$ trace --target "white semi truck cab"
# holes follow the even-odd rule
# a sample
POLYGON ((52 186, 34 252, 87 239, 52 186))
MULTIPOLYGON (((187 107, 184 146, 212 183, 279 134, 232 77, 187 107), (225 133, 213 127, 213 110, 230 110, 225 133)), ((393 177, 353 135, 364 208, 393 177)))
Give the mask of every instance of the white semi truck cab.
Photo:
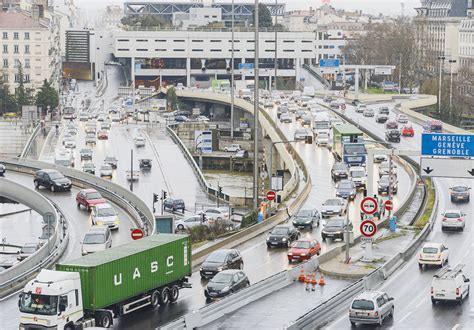
POLYGON ((79 273, 75 272, 69 272, 55 271, 43 269, 36 278, 28 283, 25 287, 19 298, 20 319, 20 329, 68 329, 67 324, 79 322, 84 316, 83 310, 81 285, 79 273))

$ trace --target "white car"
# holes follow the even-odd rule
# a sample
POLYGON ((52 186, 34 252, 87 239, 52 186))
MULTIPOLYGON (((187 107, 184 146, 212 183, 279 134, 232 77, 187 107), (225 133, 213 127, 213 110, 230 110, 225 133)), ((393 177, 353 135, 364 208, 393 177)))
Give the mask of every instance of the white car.
POLYGON ((418 262, 420 269, 425 265, 436 265, 442 268, 448 261, 449 255, 448 248, 443 245, 444 244, 438 243, 425 243, 419 254, 418 258, 418 262))
POLYGON ((305 140, 309 134, 308 130, 304 129, 296 129, 294 135, 294 140, 305 140))
POLYGON ((450 229, 464 231, 465 225, 465 216, 466 214, 459 210, 448 210, 442 213, 442 217, 443 215, 441 227, 442 231, 450 229))
POLYGON ((378 154, 380 155, 375 154, 374 157, 374 163, 380 163, 388 161, 388 156, 386 155, 382 155, 378 154))
POLYGON ((320 131, 317 136, 316 138, 316 142, 318 146, 328 146, 329 144, 329 134, 328 132, 320 131))
POLYGON ((94 134, 86 134, 85 141, 86 144, 96 144, 97 138, 96 140, 96 135, 94 134))
POLYGON ((89 118, 89 114, 85 112, 81 112, 79 115, 79 119, 81 122, 84 121, 88 121, 89 118))
POLYGON ((143 135, 139 135, 134 138, 134 143, 136 147, 144 147, 145 145, 146 140, 144 136, 143 135))
POLYGON ((118 229, 120 222, 118 214, 112 206, 108 203, 104 203, 100 204, 96 204, 92 209, 91 214, 91 220, 93 225, 103 225, 108 227, 111 229, 118 229))
POLYGON ((240 144, 232 144, 230 145, 225 147, 224 150, 227 152, 236 152, 241 150, 242 148, 240 144))
POLYGON ((355 112, 360 113, 364 113, 365 110, 367 110, 367 106, 364 104, 360 104, 356 107, 355 112))
POLYGON ((202 216, 198 215, 194 215, 189 217, 175 221, 175 226, 177 230, 183 230, 202 225, 207 225, 207 221, 203 222, 202 216))
POLYGON ((470 281, 463 273, 464 264, 460 264, 453 268, 446 267, 436 272, 432 279, 431 290, 431 300, 433 304, 440 302, 447 302, 445 301, 456 302, 462 304, 464 299, 468 297, 470 289, 470 281))
POLYGON ((119 122, 121 119, 120 113, 114 113, 110 115, 110 119, 114 122, 119 122))
POLYGON ((140 176, 140 171, 138 170, 134 170, 133 172, 129 170, 127 170, 126 173, 126 177, 127 181, 138 181, 140 176))
POLYGON ((63 142, 65 148, 69 148, 71 149, 76 148, 76 143, 74 139, 68 139, 64 141, 63 142))
POLYGON ((215 208, 209 208, 200 213, 205 215, 205 219, 211 223, 218 221, 229 220, 230 218, 229 213, 226 211, 215 208))
POLYGON ((104 251, 112 246, 112 237, 111 232, 109 228, 105 226, 92 226, 86 234, 82 242, 82 256, 92 253, 100 251, 104 251))
POLYGON ((263 106, 266 108, 273 108, 274 105, 272 101, 270 100, 265 100, 263 106))
POLYGON ((103 164, 100 169, 100 175, 101 177, 105 177, 112 178, 113 174, 113 169, 111 165, 107 164, 103 164))
POLYGON ((352 180, 357 188, 363 187, 365 190, 367 178, 366 171, 364 167, 362 167, 354 166, 349 168, 349 174, 352 179, 352 180))
POLYGON ((403 123, 403 124, 408 122, 408 117, 406 115, 402 114, 398 114, 396 118, 397 122, 399 123, 403 123))
POLYGON ((363 116, 366 117, 374 117, 374 110, 369 108, 368 107, 365 111, 364 109, 363 116))
POLYGON ((203 115, 199 116, 196 118, 196 121, 201 122, 209 122, 210 119, 205 116, 201 116, 203 115))

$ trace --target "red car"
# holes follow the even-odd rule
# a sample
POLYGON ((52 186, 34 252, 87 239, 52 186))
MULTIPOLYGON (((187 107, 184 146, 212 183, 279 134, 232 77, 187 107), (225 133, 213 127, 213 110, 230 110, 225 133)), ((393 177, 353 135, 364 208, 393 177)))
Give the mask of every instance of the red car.
POLYGON ((76 198, 77 207, 80 208, 81 205, 85 207, 88 211, 91 211, 92 207, 93 207, 98 204, 107 203, 107 201, 101 196, 99 192, 94 189, 85 189, 81 190, 77 193, 76 198))
POLYGON ((108 132, 104 130, 102 130, 98 132, 98 139, 101 140, 108 140, 108 132))
POLYGON ((401 136, 413 137, 414 135, 414 130, 412 126, 410 125, 405 125, 402 130, 401 134, 403 135, 401 136))
POLYGON ((290 249, 287 254, 289 262, 296 261, 301 261, 309 259, 315 255, 319 255, 321 252, 321 247, 320 243, 316 240, 310 239, 300 239, 295 242, 290 249))

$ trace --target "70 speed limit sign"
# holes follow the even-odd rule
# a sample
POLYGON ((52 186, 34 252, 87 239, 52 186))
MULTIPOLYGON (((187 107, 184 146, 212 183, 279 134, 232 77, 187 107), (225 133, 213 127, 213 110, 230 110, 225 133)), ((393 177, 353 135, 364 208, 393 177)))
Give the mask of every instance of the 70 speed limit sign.
POLYGON ((365 237, 372 237, 376 234, 377 230, 376 224, 373 221, 369 220, 365 220, 361 223, 360 228, 360 230, 361 234, 365 237))

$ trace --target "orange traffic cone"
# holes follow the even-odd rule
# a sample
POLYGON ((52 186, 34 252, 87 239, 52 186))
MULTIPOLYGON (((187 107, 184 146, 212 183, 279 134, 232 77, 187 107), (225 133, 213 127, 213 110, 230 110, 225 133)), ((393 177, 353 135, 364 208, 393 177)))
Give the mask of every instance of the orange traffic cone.
POLYGON ((314 273, 313 272, 311 281, 312 287, 312 291, 315 291, 315 288, 318 283, 316 277, 316 273, 314 273))
POLYGON ((326 284, 324 278, 323 274, 321 274, 320 281, 319 280, 319 285, 322 286, 326 284))
POLYGON ((305 282, 305 279, 304 270, 305 269, 301 268, 300 273, 298 279, 299 282, 305 282))

